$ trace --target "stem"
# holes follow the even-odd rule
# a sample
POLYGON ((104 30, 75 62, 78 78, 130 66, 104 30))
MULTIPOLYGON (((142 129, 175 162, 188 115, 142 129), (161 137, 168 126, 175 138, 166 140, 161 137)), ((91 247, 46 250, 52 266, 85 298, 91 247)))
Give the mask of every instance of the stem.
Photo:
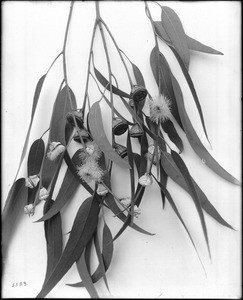
MULTIPOLYGON (((111 109, 112 117, 112 121, 113 123, 114 115, 114 110, 113 105, 114 107, 112 88, 112 75, 110 61, 107 46, 103 29, 100 14, 99 5, 99 1, 97 1, 95 2, 96 8, 96 19, 98 23, 98 24, 102 39, 105 52, 107 63, 108 71, 109 75, 110 91, 111 109)), ((112 146, 114 143, 114 135, 112 135, 112 146)))
POLYGON ((121 54, 121 51, 118 46, 112 34, 107 25, 102 18, 100 20, 106 29, 110 36, 117 50, 121 60, 125 68, 126 72, 128 76, 129 82, 132 88, 133 84, 134 85, 132 81, 131 77, 125 62, 121 54))
POLYGON ((96 29, 98 24, 97 19, 96 19, 94 24, 92 36, 90 47, 90 49, 88 61, 88 68, 87 73, 86 84, 84 96, 83 107, 82 109, 84 114, 85 111, 86 101, 88 93, 89 77, 90 73, 90 69, 91 59, 93 55, 93 47, 95 35, 96 29))
POLYGON ((161 87, 161 68, 159 62, 159 55, 160 51, 159 49, 157 33, 156 34, 155 28, 154 26, 152 17, 148 6, 146 0, 145 3, 145 10, 148 17, 150 21, 153 31, 155 41, 155 45, 157 52, 156 50, 157 54, 158 65, 159 75, 159 83, 158 85, 159 93, 160 95, 161 87))

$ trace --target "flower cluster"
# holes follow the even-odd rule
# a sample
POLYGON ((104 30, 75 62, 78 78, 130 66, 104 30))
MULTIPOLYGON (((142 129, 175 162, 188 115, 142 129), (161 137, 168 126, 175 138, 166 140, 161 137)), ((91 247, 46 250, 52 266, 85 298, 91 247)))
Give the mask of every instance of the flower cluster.
POLYGON ((158 96, 160 97, 149 98, 150 114, 150 120, 158 124, 165 121, 171 117, 171 102, 166 96, 162 95, 158 96))

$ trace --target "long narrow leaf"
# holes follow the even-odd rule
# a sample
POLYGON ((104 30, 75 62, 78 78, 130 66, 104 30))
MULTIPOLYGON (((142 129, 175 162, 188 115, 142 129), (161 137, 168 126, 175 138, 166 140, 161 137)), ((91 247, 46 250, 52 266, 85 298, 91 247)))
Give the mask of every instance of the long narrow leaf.
POLYGON ((187 81, 189 87, 193 96, 194 100, 198 110, 201 121, 204 131, 205 134, 209 143, 208 135, 206 129, 205 123, 202 110, 201 107, 196 91, 192 80, 189 74, 187 69, 185 67, 181 58, 173 47, 170 46, 170 48, 174 54, 178 61, 185 77, 187 81))
POLYGON ((128 162, 121 158, 112 147, 109 142, 105 133, 103 126, 101 111, 100 109, 99 102, 95 102, 92 106, 89 112, 89 116, 88 120, 90 131, 92 135, 93 138, 101 150, 102 151, 104 152, 105 156, 118 165, 123 168, 130 168, 128 162))
MULTIPOLYGON (((180 186, 193 197, 193 196, 190 192, 190 190, 187 185, 183 176, 178 168, 174 162, 170 154, 165 152, 164 151, 161 157, 161 164, 166 173, 170 178, 180 186)), ((206 212, 213 218, 222 225, 227 227, 233 229, 233 227, 225 221, 210 202, 204 193, 200 188, 192 177, 191 177, 201 203, 201 205, 205 212, 206 212)))
POLYGON ((192 180, 189 172, 184 162, 181 158, 180 155, 175 152, 176 151, 171 150, 171 154, 174 161, 177 166, 184 177, 189 189, 190 189, 190 193, 193 195, 193 199, 199 215, 204 235, 207 245, 210 258, 211 256, 209 244, 208 238, 207 229, 201 204, 196 190, 194 184, 192 180))
POLYGON ((189 69, 190 54, 189 51, 186 36, 181 22, 177 14, 171 8, 166 6, 162 6, 162 10, 161 19, 162 24, 173 45, 177 51, 181 58, 187 69, 189 69))
POLYGON ((41 91, 45 78, 47 74, 44 74, 39 80, 36 87, 34 95, 32 107, 31 118, 29 125, 22 152, 20 162, 18 168, 18 170, 16 176, 17 178, 17 175, 23 160, 25 156, 28 144, 30 133, 33 121, 33 120, 38 102, 41 91))
POLYGON ((94 197, 89 197, 80 207, 73 224, 67 244, 57 265, 37 296, 37 298, 44 298, 55 286, 67 272, 70 269, 74 262, 78 260, 87 244, 92 236, 97 226, 98 220, 98 216, 100 209, 99 202, 96 197, 96 195, 92 196, 94 197))
MULTIPOLYGON (((94 67, 94 70, 96 77, 101 84, 110 91, 110 84, 108 80, 94 67)), ((130 95, 124 92, 112 85, 112 91, 113 93, 118 95, 122 97, 129 98, 130 98, 130 95)))
POLYGON ((177 147, 180 150, 180 154, 182 152, 184 147, 183 148, 183 143, 179 135, 176 130, 172 121, 168 119, 164 122, 161 123, 163 129, 170 139, 177 147))
POLYGON ((95 288, 90 274, 87 267, 85 257, 84 251, 81 256, 78 260, 77 262, 78 270, 80 276, 82 280, 83 285, 87 290, 91 297, 92 298, 99 298, 99 296, 95 288))
POLYGON ((217 174, 221 177, 230 182, 237 185, 240 185, 240 182, 225 170, 210 154, 206 149, 200 140, 195 131, 186 112, 184 104, 183 95, 179 85, 172 73, 171 74, 171 78, 174 92, 176 96, 176 100, 178 105, 180 115, 186 135, 191 146, 196 153, 205 164, 217 174))
POLYGON ((179 125, 183 130, 183 126, 181 122, 177 104, 176 100, 172 86, 170 75, 170 72, 167 65, 164 57, 160 51, 159 54, 159 59, 158 57, 158 53, 156 47, 154 47, 151 52, 150 57, 150 63, 153 74, 156 82, 159 87, 160 85, 160 90, 161 94, 165 95, 167 98, 171 100, 171 112, 174 117, 179 125), (159 75, 159 71, 161 75, 160 77, 159 75), (159 78, 161 79, 159 83, 159 78))
MULTIPOLYGON (((63 243, 62 226, 61 214, 57 212, 57 214, 48 220, 44 222, 45 236, 46 240, 47 252, 47 266, 45 278, 44 282, 47 280, 54 269, 61 256, 62 252, 63 243)), ((53 200, 50 200, 45 202, 44 209, 44 214, 48 213, 47 212, 52 206, 54 202, 53 200)))
MULTIPOLYGON (((195 51, 206 53, 208 54, 223 55, 223 53, 208 46, 186 35, 187 44, 189 49, 195 51)), ((161 39, 165 41, 168 45, 172 45, 172 44, 160 21, 153 21, 154 24, 156 32, 161 39)))
POLYGON ((2 247, 3 263, 6 256, 8 248, 10 242, 20 216, 24 214, 24 206, 26 205, 28 194, 28 190, 25 186, 25 178, 21 178, 14 182, 8 194, 7 200, 6 200, 2 215, 2 247))

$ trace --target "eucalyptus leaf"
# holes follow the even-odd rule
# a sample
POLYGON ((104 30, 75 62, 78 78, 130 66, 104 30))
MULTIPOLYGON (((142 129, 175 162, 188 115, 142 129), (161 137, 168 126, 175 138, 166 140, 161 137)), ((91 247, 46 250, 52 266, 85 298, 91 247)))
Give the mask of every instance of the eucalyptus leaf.
POLYGON ((179 85, 176 79, 171 72, 171 77, 174 93, 175 93, 181 119, 183 124, 183 127, 187 136, 189 142, 191 146, 195 152, 200 158, 203 163, 205 164, 212 170, 221 177, 230 182, 237 185, 240 185, 240 182, 225 170, 210 154, 204 146, 197 135, 196 132, 193 127, 187 114, 185 109, 183 95, 179 85))
POLYGON ((95 102, 91 107, 90 109, 88 121, 90 130, 91 133, 93 138, 101 150, 102 151, 104 152, 105 156, 118 165, 123 168, 130 168, 128 162, 121 158, 112 147, 109 142, 106 135, 105 131, 104 131, 102 118, 101 111, 99 104, 99 102, 95 102))
POLYGON ((92 298, 99 298, 99 296, 95 288, 90 274, 87 267, 85 257, 85 253, 83 252, 77 262, 78 271, 80 276, 82 280, 83 285, 86 289, 91 297, 92 298))
MULTIPOLYGON (((63 245, 62 224, 61 215, 62 214, 58 213, 52 217, 44 222, 44 226, 46 242, 47 250, 47 266, 45 278, 44 282, 47 280, 57 264, 61 256, 62 252, 63 245)), ((54 202, 54 201, 50 199, 50 200, 45 202, 44 209, 44 213, 45 215, 52 206, 54 202)))
POLYGON ((17 222, 19 220, 20 216, 24 214, 24 207, 27 203, 28 191, 27 187, 25 185, 25 178, 20 178, 14 182, 8 194, 4 207, 2 214, 2 248, 3 262, 4 262, 7 252, 9 244, 16 228, 17 222))
MULTIPOLYGON (((208 46, 186 35, 187 44, 189 49, 195 51, 203 52, 203 53, 219 55, 223 55, 223 53, 208 46)), ((156 32, 161 39, 165 41, 168 45, 172 45, 172 44, 160 21, 154 21, 153 23, 155 27, 156 32)))
POLYGON ((183 148, 183 143, 181 139, 174 126, 173 122, 169 119, 161 123, 161 125, 163 129, 170 139, 177 147, 180 151, 180 153, 182 152, 184 147, 183 148))
POLYGON ((189 74, 187 69, 185 67, 182 60, 181 59, 176 50, 172 47, 170 47, 170 48, 174 54, 178 61, 185 77, 192 94, 199 113, 203 128, 208 141, 209 141, 207 133, 204 119, 201 107, 196 91, 192 80, 189 74))
POLYGON ((45 151, 45 146, 44 142, 41 138, 36 140, 35 140, 31 146, 28 157, 27 166, 27 170, 28 176, 30 176, 39 174, 43 158, 45 151))
POLYGON ((174 117, 179 125, 183 130, 183 126, 181 122, 177 104, 172 85, 170 75, 170 70, 164 56, 154 47, 151 52, 150 57, 150 63, 153 74, 156 82, 160 89, 161 94, 167 97, 171 102, 171 112, 174 117))
MULTIPOLYGON (((96 77, 101 84, 106 88, 110 91, 111 87, 110 89, 110 84, 108 80, 94 67, 94 70, 96 77)), ((117 95, 122 96, 120 97, 130 98, 130 95, 122 91, 116 87, 112 85, 112 92, 117 95)))
POLYGON ((47 280, 43 286, 41 290, 37 296, 37 298, 44 298, 55 286, 62 278, 72 266, 74 262, 78 260, 87 244, 92 236, 97 226, 98 221, 98 217, 100 209, 99 202, 97 198, 95 193, 94 196, 88 198, 83 202, 78 211, 71 230, 70 235, 65 248, 59 261, 52 273, 47 280))
POLYGON ((23 160, 25 156, 28 144, 30 133, 33 121, 33 120, 38 102, 41 91, 45 78, 47 74, 44 74, 39 80, 36 87, 34 95, 32 107, 31 118, 27 133, 25 140, 24 146, 22 152, 20 162, 18 168, 18 170, 16 176, 17 178, 17 175, 23 160))
POLYGON ((170 40, 180 56, 187 69, 189 69, 189 67, 190 55, 188 47, 187 40, 182 24, 177 14, 171 8, 166 6, 162 6, 162 10, 161 19, 162 25, 170 40))
MULTIPOLYGON (((189 189, 183 176, 178 168, 174 162, 170 154, 164 151, 161 157, 161 164, 166 173, 170 178, 180 186, 188 193, 193 197, 193 194, 190 193, 190 189, 189 189)), ((192 177, 191 178, 194 184, 196 191, 201 203, 201 205, 205 212, 206 212, 213 218, 222 225, 227 227, 233 229, 233 227, 225 221, 210 202, 207 197, 192 177)))
POLYGON ((176 151, 171 150, 171 155, 173 160, 177 166, 184 178, 187 184, 191 194, 193 195, 193 199, 200 218, 201 223, 204 235, 206 241, 209 254, 210 258, 211 256, 209 244, 207 229, 203 212, 200 200, 199 198, 190 174, 188 170, 186 165, 180 156, 180 155, 175 152, 176 151))
POLYGON ((78 187, 80 183, 79 182, 70 169, 68 168, 66 172, 62 183, 60 187, 59 191, 53 204, 46 212, 42 218, 35 222, 45 221, 51 218, 61 211, 60 210, 66 205, 66 204, 72 200, 73 196, 77 190, 78 187))

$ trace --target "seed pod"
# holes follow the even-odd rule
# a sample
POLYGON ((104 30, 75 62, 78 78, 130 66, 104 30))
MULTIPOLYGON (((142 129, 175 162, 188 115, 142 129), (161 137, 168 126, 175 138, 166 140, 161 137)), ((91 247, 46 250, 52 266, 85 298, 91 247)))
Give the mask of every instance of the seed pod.
POLYGON ((116 143, 114 145, 115 152, 116 151, 121 158, 122 158, 126 157, 127 153, 127 148, 124 146, 120 144, 116 143))
POLYGON ((76 111, 75 110, 72 115, 72 112, 69 112, 66 116, 67 121, 73 126, 75 126, 75 121, 74 123, 73 115, 74 113, 74 116, 76 120, 78 127, 81 128, 83 127, 84 119, 83 110, 81 109, 76 111))
POLYGON ((81 129, 78 134, 78 132, 75 133, 74 138, 73 136, 74 141, 81 143, 80 136, 80 134, 84 142, 87 142, 91 140, 91 138, 87 130, 83 129, 81 129))
POLYGON ((134 85, 132 88, 131 94, 130 94, 132 98, 134 101, 135 102, 139 102, 145 99, 148 93, 147 89, 142 86, 138 85, 134 85))
POLYGON ((132 126, 129 131, 131 137, 136 138, 141 137, 143 135, 143 131, 139 125, 137 124, 136 124, 132 126))
POLYGON ((128 126, 127 122, 119 118, 114 118, 113 123, 113 131, 114 135, 121 135, 127 131, 128 127, 128 126))

